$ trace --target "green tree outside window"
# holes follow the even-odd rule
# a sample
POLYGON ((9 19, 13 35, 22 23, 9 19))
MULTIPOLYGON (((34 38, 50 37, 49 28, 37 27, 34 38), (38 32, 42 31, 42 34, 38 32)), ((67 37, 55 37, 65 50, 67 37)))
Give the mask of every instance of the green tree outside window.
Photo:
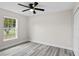
POLYGON ((4 20, 4 25, 5 31, 4 29, 5 37, 6 38, 10 38, 16 36, 16 28, 15 30, 16 26, 16 19, 6 18, 4 20))

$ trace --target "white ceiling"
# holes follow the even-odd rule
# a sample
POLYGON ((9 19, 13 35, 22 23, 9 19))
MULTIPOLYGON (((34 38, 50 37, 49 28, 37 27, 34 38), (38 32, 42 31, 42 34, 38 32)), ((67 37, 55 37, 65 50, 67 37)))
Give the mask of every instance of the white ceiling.
MULTIPOLYGON (((46 10, 44 12, 40 11, 35 11, 38 13, 36 15, 47 13, 52 12, 56 12, 61 11, 68 10, 73 8, 74 4, 73 2, 39 2, 39 5, 36 7, 43 8, 46 10)), ((0 8, 6 9, 14 12, 28 16, 30 16, 35 15, 30 11, 23 12, 21 11, 27 8, 17 5, 17 3, 21 3, 22 4, 27 5, 31 2, 0 2, 0 8)))

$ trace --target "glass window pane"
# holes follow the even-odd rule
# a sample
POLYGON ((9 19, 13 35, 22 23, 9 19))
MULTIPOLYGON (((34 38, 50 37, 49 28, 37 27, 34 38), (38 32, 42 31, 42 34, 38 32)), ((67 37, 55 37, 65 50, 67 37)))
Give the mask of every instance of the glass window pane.
POLYGON ((4 41, 11 40, 12 38, 16 38, 16 19, 6 18, 4 20, 4 41))

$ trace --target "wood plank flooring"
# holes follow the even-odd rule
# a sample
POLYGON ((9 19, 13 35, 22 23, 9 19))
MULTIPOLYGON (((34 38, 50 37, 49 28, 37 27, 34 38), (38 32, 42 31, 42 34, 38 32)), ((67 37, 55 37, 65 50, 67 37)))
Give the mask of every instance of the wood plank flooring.
POLYGON ((25 43, 11 48, 1 51, 0 52, 0 56, 74 56, 74 55, 73 51, 61 48, 50 46, 37 43, 31 42, 27 42, 29 43, 25 43))

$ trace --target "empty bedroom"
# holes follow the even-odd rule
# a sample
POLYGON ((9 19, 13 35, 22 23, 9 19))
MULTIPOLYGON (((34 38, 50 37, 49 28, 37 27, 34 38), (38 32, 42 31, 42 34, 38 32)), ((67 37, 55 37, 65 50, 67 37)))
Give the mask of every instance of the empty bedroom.
POLYGON ((77 2, 37 2, 33 1, 35 2, 0 2, 0 56, 79 56, 79 29, 79 3, 77 2))

